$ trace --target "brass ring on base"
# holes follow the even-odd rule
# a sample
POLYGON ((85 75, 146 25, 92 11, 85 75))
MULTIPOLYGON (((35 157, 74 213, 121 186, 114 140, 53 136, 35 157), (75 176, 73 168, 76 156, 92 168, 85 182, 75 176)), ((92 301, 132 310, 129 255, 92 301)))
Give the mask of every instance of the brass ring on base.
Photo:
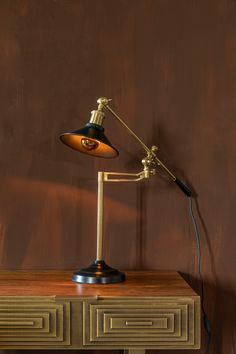
POLYGON ((80 270, 73 273, 72 280, 73 282, 87 284, 106 284, 117 283, 125 281, 125 274, 117 270, 110 267, 106 264, 104 260, 95 260, 88 268, 84 268, 80 270))

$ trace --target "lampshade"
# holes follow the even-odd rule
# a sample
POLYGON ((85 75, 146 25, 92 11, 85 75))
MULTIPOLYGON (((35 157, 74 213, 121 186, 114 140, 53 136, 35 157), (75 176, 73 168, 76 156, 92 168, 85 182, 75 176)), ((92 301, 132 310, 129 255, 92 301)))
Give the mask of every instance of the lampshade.
POLYGON ((62 142, 73 149, 81 152, 87 154, 98 157, 109 158, 117 157, 119 153, 117 149, 115 149, 107 138, 104 133, 104 128, 100 125, 92 123, 87 123, 82 129, 66 132, 60 135, 60 138, 62 142))

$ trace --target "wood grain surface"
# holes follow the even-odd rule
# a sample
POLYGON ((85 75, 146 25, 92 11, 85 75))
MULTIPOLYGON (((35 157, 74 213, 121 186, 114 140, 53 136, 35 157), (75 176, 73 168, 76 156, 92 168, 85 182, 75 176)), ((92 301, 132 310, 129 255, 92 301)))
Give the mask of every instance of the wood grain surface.
MULTIPOLYGON (((88 266, 95 257, 97 177, 97 171, 136 172, 140 170, 143 152, 134 140, 108 114, 104 125, 107 136, 120 153, 119 158, 112 160, 97 159, 77 153, 60 143, 58 137, 62 131, 81 128, 88 120, 99 96, 112 97, 111 105, 149 146, 155 144, 159 146, 159 155, 172 170, 195 191, 194 209, 201 233, 202 271, 204 282, 205 305, 212 327, 211 354, 235 354, 236 338, 236 236, 235 215, 236 203, 236 2, 232 0, 46 0, 0 0, 0 269, 77 269, 88 266)), ((174 185, 158 174, 145 183, 109 185, 105 187, 105 259, 108 264, 119 269, 178 269, 199 292, 196 243, 188 211, 188 201, 174 185)), ((205 336, 202 332, 202 353, 205 347, 205 336)))
POLYGON ((181 276, 177 272, 159 271, 140 271, 126 272, 127 281, 121 283, 101 285, 77 284, 71 281, 72 272, 54 271, 48 271, 26 272, 22 271, 14 272, 6 272, 0 271, 0 296, 63 296, 69 297, 110 296, 122 296, 126 297, 135 296, 151 297, 158 296, 192 296, 197 295, 181 276))

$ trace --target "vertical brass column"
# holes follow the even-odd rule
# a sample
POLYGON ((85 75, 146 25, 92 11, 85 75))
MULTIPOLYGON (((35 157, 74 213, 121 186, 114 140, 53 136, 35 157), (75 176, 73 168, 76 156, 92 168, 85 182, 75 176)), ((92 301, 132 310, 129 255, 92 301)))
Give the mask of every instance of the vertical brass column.
POLYGON ((98 190, 97 209, 97 255, 96 260, 102 260, 103 258, 102 252, 103 250, 103 216, 104 202, 103 193, 104 177, 104 173, 102 172, 98 172, 98 190))

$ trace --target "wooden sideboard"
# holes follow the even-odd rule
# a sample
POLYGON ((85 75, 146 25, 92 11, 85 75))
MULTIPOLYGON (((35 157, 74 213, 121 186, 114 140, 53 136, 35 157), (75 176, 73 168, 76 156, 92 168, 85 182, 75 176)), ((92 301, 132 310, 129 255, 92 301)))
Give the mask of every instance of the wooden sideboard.
POLYGON ((126 272, 127 280, 123 283, 104 285, 75 284, 71 280, 71 272, 65 271, 53 271, 7 272, 0 272, 0 349, 123 349, 140 353, 147 349, 198 349, 200 345, 200 298, 177 272, 157 271, 136 271, 126 272))

